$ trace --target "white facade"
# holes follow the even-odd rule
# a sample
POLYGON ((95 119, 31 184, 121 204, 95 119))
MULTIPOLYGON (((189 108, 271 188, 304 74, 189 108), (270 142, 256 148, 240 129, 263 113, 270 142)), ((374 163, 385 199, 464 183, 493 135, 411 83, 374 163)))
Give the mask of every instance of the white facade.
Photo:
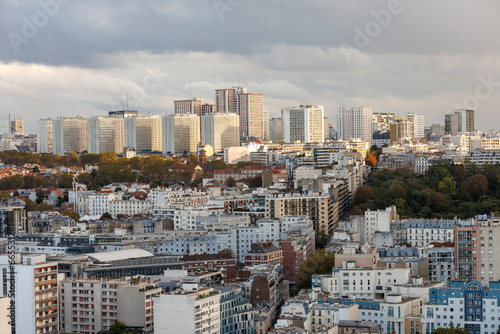
POLYGON ((314 277, 321 280, 321 290, 330 294, 330 296, 339 298, 343 296, 349 296, 354 298, 377 299, 384 298, 388 290, 387 288, 395 285, 406 284, 410 282, 410 269, 406 268, 389 269, 353 268, 345 268, 341 269, 334 269, 331 276, 324 276, 314 277))
POLYGON ((299 142, 310 143, 314 142, 319 143, 324 143, 324 134, 325 130, 324 125, 324 106, 306 105, 300 105, 302 106, 282 109, 282 116, 283 138, 287 143, 299 142))
POLYGON ((362 140, 369 141, 371 142, 372 138, 372 107, 346 107, 342 106, 338 108, 337 123, 338 139, 347 140, 358 138, 362 140))
POLYGON ((377 211, 367 210, 365 213, 364 222, 364 226, 361 227, 360 232, 361 241, 365 242, 372 243, 372 238, 376 231, 383 232, 391 232, 391 223, 397 219, 397 214, 395 205, 382 210, 375 210, 377 211))
POLYGON ((220 294, 212 289, 202 289, 189 293, 185 292, 166 294, 162 294, 155 300, 154 309, 154 313, 158 315, 155 321, 154 328, 154 333, 195 333, 220 334, 220 294))
POLYGON ((140 200, 132 198, 128 200, 119 199, 111 200, 108 203, 109 210, 108 212, 115 218, 118 214, 122 214, 127 216, 131 216, 137 214, 147 214, 151 211, 152 207, 151 200, 140 200))
POLYGON ((112 200, 121 199, 121 195, 109 192, 100 192, 96 191, 88 196, 88 215, 101 215, 107 212, 109 213, 110 208, 108 203, 112 200))
POLYGON ((172 153, 184 153, 182 152, 196 153, 200 140, 200 117, 194 114, 172 114, 163 117, 163 154, 172 153))
POLYGON ((52 119, 48 118, 46 119, 41 119, 37 121, 37 153, 53 153, 53 123, 52 119))
POLYGON ((425 119, 423 115, 416 115, 412 113, 408 113, 408 120, 414 124, 413 131, 414 135, 413 136, 414 139, 423 139, 425 136, 425 119))
POLYGON ((223 152, 224 148, 234 146, 240 146, 240 126, 239 115, 232 113, 214 113, 201 116, 201 138, 202 144, 207 144, 212 146, 214 150, 214 153, 218 153, 223 152))
POLYGON ((120 154, 123 152, 124 144, 124 118, 110 116, 112 117, 92 117, 88 119, 88 152, 94 154, 113 152, 120 154))

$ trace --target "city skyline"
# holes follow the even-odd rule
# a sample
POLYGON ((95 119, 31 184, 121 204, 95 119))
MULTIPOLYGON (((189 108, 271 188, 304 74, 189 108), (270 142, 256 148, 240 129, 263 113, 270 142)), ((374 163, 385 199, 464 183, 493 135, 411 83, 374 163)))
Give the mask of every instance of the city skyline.
POLYGON ((3 1, 0 8, 7 18, 1 27, 0 72, 2 78, 8 78, 0 87, 0 124, 7 123, 8 114, 21 116, 26 122, 26 132, 35 132, 36 125, 34 116, 42 113, 46 117, 81 115, 86 117, 122 107, 127 102, 143 113, 166 114, 174 111, 174 101, 199 96, 205 97, 207 103, 215 103, 214 89, 244 85, 256 93, 264 94, 264 108, 270 111, 269 118, 278 117, 281 108, 303 104, 325 105, 325 116, 334 121, 336 108, 341 105, 370 105, 374 112, 416 113, 425 116, 428 125, 441 122, 447 110, 461 107, 476 110, 477 128, 487 132, 493 126, 488 120, 493 117, 500 99, 499 87, 500 69, 497 65, 500 51, 488 38, 478 38, 500 28, 496 18, 500 4, 490 1, 478 4, 447 2, 432 7, 425 1, 416 3, 403 1, 394 9, 385 1, 357 1, 344 4, 261 2, 198 2, 138 3, 130 1, 110 2, 105 4, 77 3, 58 4, 51 12, 39 4, 3 1), (313 19, 318 29, 290 26, 288 21, 313 19), (32 19, 44 16, 47 20, 35 26, 32 19), (131 20, 142 29, 129 30, 131 20), (454 9, 454 16, 447 15, 451 5, 454 9), (233 26, 241 33, 230 33, 233 26), (425 26, 419 19, 425 15, 425 26), (35 28, 29 35, 29 24, 35 28), (184 31, 181 39, 176 31, 184 31))

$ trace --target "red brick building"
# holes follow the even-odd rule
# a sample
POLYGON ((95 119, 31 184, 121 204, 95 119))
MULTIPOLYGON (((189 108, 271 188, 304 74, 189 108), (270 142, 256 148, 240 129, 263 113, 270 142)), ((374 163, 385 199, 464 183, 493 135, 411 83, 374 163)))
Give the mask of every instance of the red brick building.
POLYGON ((221 271, 225 281, 227 282, 231 281, 235 281, 236 277, 236 260, 228 253, 221 253, 217 254, 201 254, 191 255, 187 254, 183 256, 182 261, 184 261, 184 269, 189 271, 194 270, 200 269, 204 271, 221 271))

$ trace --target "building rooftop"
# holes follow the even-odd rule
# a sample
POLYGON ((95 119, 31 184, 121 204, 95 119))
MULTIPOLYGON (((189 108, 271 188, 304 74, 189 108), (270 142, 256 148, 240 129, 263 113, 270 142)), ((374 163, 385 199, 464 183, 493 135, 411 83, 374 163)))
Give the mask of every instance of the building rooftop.
POLYGON ((105 252, 103 252, 88 254, 89 258, 99 262, 108 262, 122 260, 142 258, 151 257, 155 256, 151 253, 141 249, 137 249, 127 249, 105 252))

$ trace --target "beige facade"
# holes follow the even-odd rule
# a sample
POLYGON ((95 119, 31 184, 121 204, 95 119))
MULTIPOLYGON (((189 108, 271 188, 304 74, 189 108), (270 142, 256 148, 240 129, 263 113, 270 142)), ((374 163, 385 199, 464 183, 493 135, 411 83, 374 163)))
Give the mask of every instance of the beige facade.
POLYGON ((202 98, 191 98, 193 99, 179 100, 174 101, 174 113, 177 114, 194 114, 200 116, 201 116, 202 112, 202 106, 204 103, 204 99, 202 98))
POLYGON ((193 114, 173 114, 163 117, 163 154, 171 153, 196 152, 200 141, 200 117, 193 114))
POLYGON ((123 153, 124 145, 124 118, 120 117, 91 117, 88 121, 88 152, 97 154, 101 153, 112 152, 119 154, 123 153))
POLYGON ((232 113, 215 113, 211 114, 202 115, 201 122, 201 127, 202 131, 201 135, 202 143, 210 145, 214 148, 214 153, 219 153, 224 151, 224 148, 234 146, 240 146, 239 115, 232 113))
POLYGON ((19 120, 15 120, 10 122, 10 134, 24 136, 24 121, 19 120))
POLYGON ((324 143, 324 110, 323 106, 307 105, 302 105, 298 107, 288 108, 282 109, 283 134, 284 140, 288 143, 298 142, 311 143, 315 142, 318 143, 324 143))
POLYGON ((266 197, 265 202, 265 215, 266 219, 278 219, 287 216, 307 216, 312 220, 314 228, 317 231, 321 230, 327 233, 334 229, 333 208, 333 202, 328 195, 307 195, 293 196, 286 194, 288 195, 278 195, 266 197))
POLYGON ((80 153, 88 150, 88 122, 87 118, 83 118, 79 116, 78 117, 68 118, 58 118, 53 120, 53 154, 64 155, 72 152, 76 152, 80 153))
POLYGON ((238 95, 238 108, 240 119, 240 132, 242 136, 246 136, 260 138, 264 138, 264 124, 263 95, 261 94, 246 93, 238 95))

